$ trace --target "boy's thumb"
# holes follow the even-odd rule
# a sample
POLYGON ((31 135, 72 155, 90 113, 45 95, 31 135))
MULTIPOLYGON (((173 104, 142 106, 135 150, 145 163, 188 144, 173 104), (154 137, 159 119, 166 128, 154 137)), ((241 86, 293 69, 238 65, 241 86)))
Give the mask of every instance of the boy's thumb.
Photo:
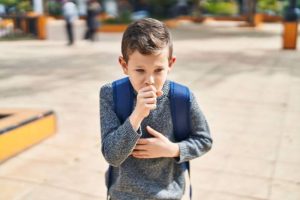
POLYGON ((157 97, 159 97, 163 95, 163 91, 159 90, 161 91, 157 91, 156 93, 157 97))

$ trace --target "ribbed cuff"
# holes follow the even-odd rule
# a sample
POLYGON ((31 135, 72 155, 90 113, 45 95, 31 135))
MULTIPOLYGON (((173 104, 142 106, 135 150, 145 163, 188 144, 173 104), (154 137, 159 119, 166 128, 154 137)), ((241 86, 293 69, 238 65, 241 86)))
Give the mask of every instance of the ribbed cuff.
POLYGON ((129 134, 131 138, 132 141, 135 141, 140 138, 142 134, 141 133, 140 126, 139 129, 136 131, 135 131, 131 123, 130 122, 129 118, 126 118, 128 119, 124 122, 123 127, 125 132, 131 133, 133 134, 129 134))
POLYGON ((179 164, 184 162, 188 160, 186 160, 188 153, 189 155, 187 146, 184 142, 180 142, 179 144, 178 142, 179 148, 180 153, 179 151, 179 157, 176 158, 176 162, 179 163, 179 164))

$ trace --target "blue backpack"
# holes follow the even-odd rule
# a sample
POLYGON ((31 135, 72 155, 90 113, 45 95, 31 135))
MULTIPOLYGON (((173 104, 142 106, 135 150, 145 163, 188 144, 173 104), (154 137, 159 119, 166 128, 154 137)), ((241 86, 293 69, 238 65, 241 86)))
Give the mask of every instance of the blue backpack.
MULTIPOLYGON (((188 88, 184 86, 174 82, 170 81, 170 98, 171 112, 174 132, 176 141, 181 141, 188 138, 190 133, 190 122, 189 118, 190 102, 190 92, 188 88)), ((129 117, 133 110, 134 94, 134 90, 130 82, 128 77, 121 79, 117 80, 112 83, 113 88, 113 92, 114 110, 118 117, 121 123, 123 123, 129 117)), ((112 177, 112 166, 109 166, 107 192, 111 185, 112 177)), ((183 168, 188 170, 189 175, 190 177, 190 165, 189 161, 188 161, 181 164, 183 168)), ((190 184, 190 200, 192 197, 192 188, 190 184)))

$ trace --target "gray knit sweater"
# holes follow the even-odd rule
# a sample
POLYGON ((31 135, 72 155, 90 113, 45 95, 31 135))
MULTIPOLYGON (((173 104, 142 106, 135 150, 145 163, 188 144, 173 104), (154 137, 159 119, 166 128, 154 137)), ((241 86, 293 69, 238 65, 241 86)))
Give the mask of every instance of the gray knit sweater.
MULTIPOLYGON (((208 151, 212 145, 212 141, 206 120, 200 109, 192 92, 191 93, 191 103, 190 114, 191 130, 190 137, 184 141, 178 142, 181 155, 177 158, 168 158, 138 159, 130 155, 134 148, 139 138, 146 138, 151 137, 146 130, 146 125, 150 126, 167 137, 170 141, 175 142, 174 138, 169 96, 169 87, 170 83, 168 80, 164 83, 163 90, 163 95, 157 98, 157 109, 151 111, 149 115, 142 121, 141 126, 137 132, 133 128, 128 118, 122 125, 114 112, 112 84, 107 84, 102 87, 100 93, 100 107, 101 127, 102 149, 103 156, 110 165, 113 166, 112 183, 109 190, 109 194, 112 200, 177 200, 181 199, 185 190, 185 184, 184 171, 180 163, 199 157, 208 151)), ((108 180, 108 173, 106 173, 106 184, 108 180)))

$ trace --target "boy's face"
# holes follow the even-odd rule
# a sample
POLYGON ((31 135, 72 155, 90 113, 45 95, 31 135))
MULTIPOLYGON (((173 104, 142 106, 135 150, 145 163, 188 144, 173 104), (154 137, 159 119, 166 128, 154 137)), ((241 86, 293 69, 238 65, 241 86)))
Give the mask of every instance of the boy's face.
POLYGON ((167 47, 152 55, 144 55, 137 51, 133 52, 129 57, 128 63, 126 63, 124 59, 120 55, 119 61, 123 69, 124 74, 128 75, 133 87, 137 91, 141 90, 140 89, 149 85, 153 85, 157 91, 161 90, 167 78, 167 76, 176 60, 175 56, 169 59, 169 48, 167 47))

